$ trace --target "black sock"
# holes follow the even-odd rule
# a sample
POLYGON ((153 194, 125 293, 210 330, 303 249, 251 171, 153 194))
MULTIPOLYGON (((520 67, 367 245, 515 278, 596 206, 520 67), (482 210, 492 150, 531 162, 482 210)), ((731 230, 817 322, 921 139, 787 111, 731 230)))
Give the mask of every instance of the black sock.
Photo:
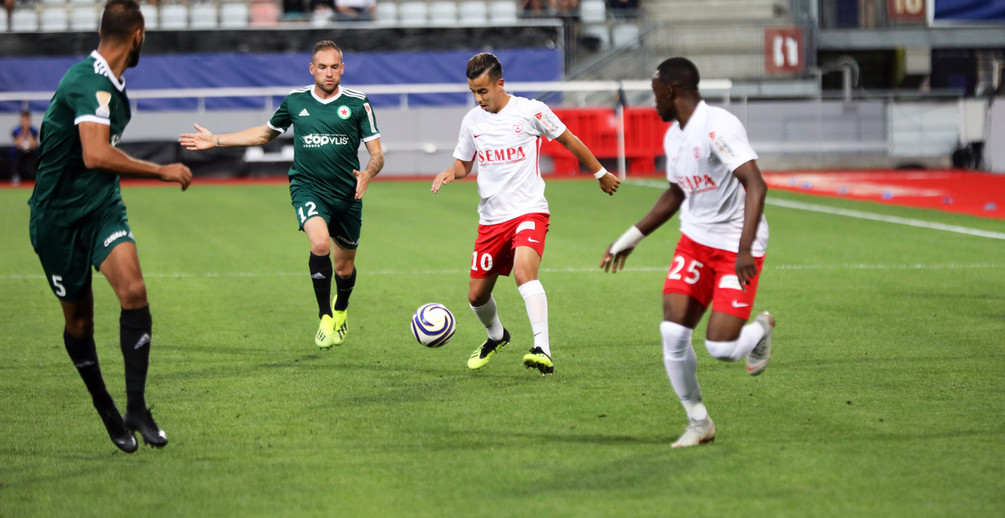
POLYGON ((146 407, 144 394, 148 368, 152 331, 152 320, 148 305, 141 308, 132 310, 122 309, 120 319, 120 346, 124 357, 127 400, 127 412, 135 413, 145 411, 146 407))
POLYGON ((337 293, 337 297, 333 309, 337 311, 346 311, 350 297, 354 288, 356 277, 356 271, 355 267, 349 277, 344 278, 335 274, 335 278, 337 293))
POLYGON ((66 351, 74 364, 88 391, 96 408, 100 410, 115 405, 106 388, 101 372, 96 351, 95 343, 92 335, 82 339, 74 337, 64 329, 63 339, 66 351))
POLYGON ((331 278, 333 275, 333 268, 329 254, 322 256, 311 253, 309 261, 309 268, 319 309, 319 318, 325 315, 331 315, 331 310, 329 303, 331 296, 331 278))

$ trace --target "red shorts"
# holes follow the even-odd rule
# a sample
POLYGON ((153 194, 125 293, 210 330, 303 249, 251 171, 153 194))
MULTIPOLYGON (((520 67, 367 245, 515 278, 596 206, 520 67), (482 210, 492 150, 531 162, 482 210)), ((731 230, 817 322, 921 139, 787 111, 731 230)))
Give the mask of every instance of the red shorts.
POLYGON ((675 251, 674 257, 664 284, 663 294, 676 293, 688 296, 698 301, 707 308, 711 302, 713 310, 735 316, 745 320, 750 317, 763 264, 764 257, 756 257, 757 274, 743 290, 740 286, 735 269, 737 254, 732 252, 698 244, 683 234, 675 251))
POLYGON ((549 224, 549 213, 530 213, 499 224, 491 225, 479 225, 477 237, 472 257, 470 278, 485 278, 495 274, 508 276, 512 269, 515 249, 520 246, 529 246, 543 257, 545 237, 549 224))

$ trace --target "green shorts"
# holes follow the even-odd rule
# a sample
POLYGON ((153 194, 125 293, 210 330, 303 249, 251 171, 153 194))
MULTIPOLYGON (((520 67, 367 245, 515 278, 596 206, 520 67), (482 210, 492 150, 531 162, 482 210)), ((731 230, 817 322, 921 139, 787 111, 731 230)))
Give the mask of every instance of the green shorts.
POLYGON ((126 215, 126 208, 120 199, 96 210, 71 226, 62 226, 35 213, 30 216, 29 234, 32 245, 39 257, 48 282, 53 292, 60 300, 71 302, 78 300, 90 292, 92 281, 91 267, 98 269, 114 248, 122 242, 135 242, 126 215))
POLYGON ((354 199, 325 199, 304 186, 291 186, 291 200, 296 216, 301 231, 305 222, 314 217, 322 217, 327 224, 330 236, 341 248, 352 250, 357 248, 361 232, 362 216, 362 201, 354 199))

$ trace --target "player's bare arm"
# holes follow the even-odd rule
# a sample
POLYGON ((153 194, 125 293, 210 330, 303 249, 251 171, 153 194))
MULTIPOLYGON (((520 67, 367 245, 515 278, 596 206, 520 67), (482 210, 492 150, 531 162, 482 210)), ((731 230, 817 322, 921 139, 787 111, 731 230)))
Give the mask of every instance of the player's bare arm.
MULTIPOLYGON (((568 130, 555 139, 567 149, 590 171, 595 174, 599 173, 604 168, 589 149, 583 143, 580 138, 568 130)), ((614 194, 621 182, 620 178, 611 173, 607 173, 597 178, 601 188, 604 192, 610 195, 614 194)))
POLYGON ((751 253, 752 245, 756 236, 757 228, 762 216, 767 189, 766 183, 760 170, 755 161, 751 160, 738 167, 733 173, 739 180, 746 190, 744 213, 744 221, 737 254, 736 271, 741 287, 748 285, 750 281, 757 273, 756 263, 751 253))
POLYGON ((473 161, 463 161, 455 159, 454 163, 448 168, 434 177, 430 192, 437 193, 443 185, 447 184, 457 179, 463 178, 471 172, 473 165, 473 161))
POLYGON ((204 150, 216 147, 237 147, 258 146, 266 144, 278 136, 281 133, 265 125, 250 128, 234 133, 218 135, 197 124, 193 125, 198 133, 182 133, 177 141, 188 150, 204 150))
POLYGON ((179 163, 160 165, 148 161, 137 159, 114 147, 109 143, 110 137, 110 129, 108 125, 92 122, 81 122, 78 127, 82 148, 82 156, 85 166, 89 169, 108 171, 124 176, 139 178, 157 179, 162 181, 179 183, 184 191, 192 183, 192 173, 188 167, 179 163))
POLYGON ((602 259, 600 266, 607 272, 616 273, 619 269, 623 270, 626 259, 641 239, 649 235, 676 214, 685 198, 685 194, 676 183, 671 183, 669 187, 660 197, 649 212, 634 226, 616 241, 609 246, 602 259))
POLYGON ((352 170, 357 179, 357 183, 355 199, 362 199, 368 187, 369 182, 381 171, 384 164, 384 158, 380 141, 380 138, 365 142, 365 144, 370 155, 370 159, 364 171, 352 170))

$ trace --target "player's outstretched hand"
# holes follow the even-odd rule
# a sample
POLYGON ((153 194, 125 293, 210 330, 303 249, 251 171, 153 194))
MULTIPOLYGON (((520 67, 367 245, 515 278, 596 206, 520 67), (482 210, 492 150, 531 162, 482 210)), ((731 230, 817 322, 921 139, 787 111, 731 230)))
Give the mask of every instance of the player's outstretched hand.
POLYGON ((176 182, 180 184, 184 192, 191 184, 193 178, 191 170, 183 164, 179 163, 173 163, 171 164, 163 165, 159 167, 158 172, 160 180, 167 182, 176 182))
POLYGON ((606 193, 613 196, 621 182, 620 177, 609 172, 598 180, 600 184, 601 189, 606 193))
POLYGON ((611 254, 611 247, 608 248, 603 257, 600 266, 604 269, 605 273, 609 271, 612 273, 616 273, 619 269, 623 271, 625 261, 627 257, 635 248, 629 248, 621 251, 615 254, 611 254))
POLYGON ((188 150, 202 150, 209 149, 216 146, 216 140, 215 136, 211 131, 196 124, 193 125, 198 133, 185 133, 181 134, 178 140, 180 144, 188 150))
POLYGON ((436 175, 433 180, 431 188, 432 193, 437 193, 443 185, 450 183, 455 179, 455 175, 453 171, 448 169, 436 175))

